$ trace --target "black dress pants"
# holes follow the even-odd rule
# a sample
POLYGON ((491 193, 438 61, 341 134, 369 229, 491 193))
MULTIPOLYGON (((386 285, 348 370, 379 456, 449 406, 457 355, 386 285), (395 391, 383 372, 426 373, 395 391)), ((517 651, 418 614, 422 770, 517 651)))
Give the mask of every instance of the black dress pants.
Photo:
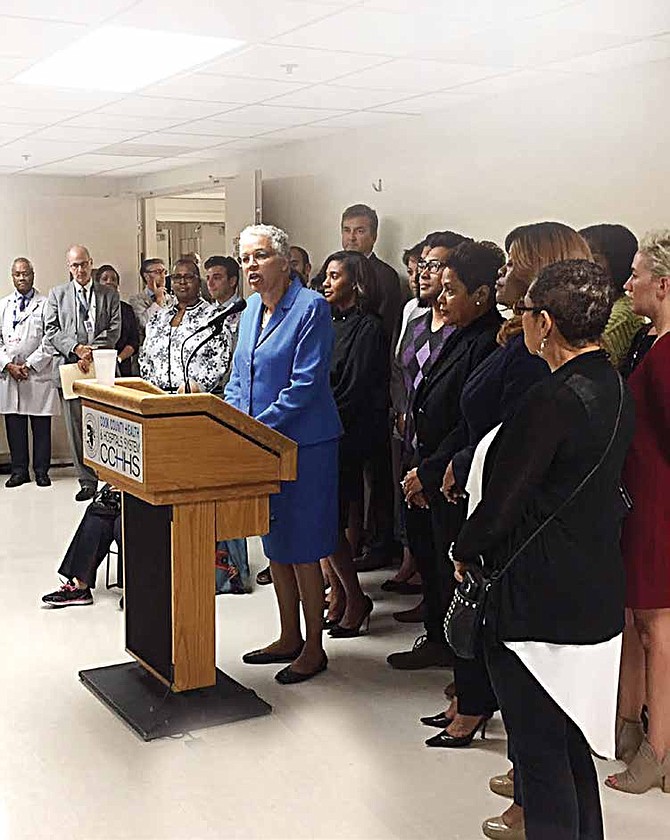
POLYGON ((433 535, 431 510, 412 507, 407 509, 405 518, 408 543, 422 578, 422 591, 426 617, 424 623, 426 634, 429 641, 446 645, 443 623, 448 603, 446 595, 450 570, 446 563, 438 560, 433 535))
POLYGON ((515 786, 521 785, 527 840, 603 840, 604 834, 598 779, 588 745, 581 731, 542 687, 513 652, 500 643, 487 641, 485 653, 492 683, 500 705, 504 722, 513 744, 515 786))
POLYGON ((394 500, 390 425, 385 424, 379 433, 375 432, 376 444, 364 466, 364 480, 368 498, 368 507, 366 520, 367 542, 368 548, 376 553, 387 554, 390 559, 396 548, 394 536, 394 500))
POLYGON ((106 557, 112 542, 116 540, 119 550, 119 571, 122 567, 121 514, 115 517, 105 517, 94 514, 88 506, 59 568, 58 574, 70 580, 76 577, 81 582, 86 584, 91 588, 95 587, 97 569, 106 557))
POLYGON ((51 456, 51 416, 45 416, 14 414, 5 414, 5 421, 6 431, 10 452, 12 474, 27 474, 29 465, 28 419, 30 419, 33 442, 33 469, 36 474, 47 474, 50 468, 51 456))
POLYGON ((478 716, 491 716, 498 708, 498 703, 490 681, 483 650, 481 648, 474 659, 467 660, 456 657, 454 667, 454 680, 458 705, 458 712, 463 715, 478 716))

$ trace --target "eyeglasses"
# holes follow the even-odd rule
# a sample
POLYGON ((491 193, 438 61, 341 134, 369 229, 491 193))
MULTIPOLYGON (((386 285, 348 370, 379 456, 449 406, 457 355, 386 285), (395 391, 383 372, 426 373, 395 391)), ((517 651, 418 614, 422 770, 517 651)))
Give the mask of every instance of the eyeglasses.
POLYGON ((519 301, 513 305, 513 311, 515 315, 520 316, 527 312, 531 312, 534 314, 538 314, 544 311, 548 313, 551 311, 546 307, 541 307, 525 306, 522 301, 519 301))
POLYGON ((75 270, 88 268, 91 263, 91 260, 87 260, 80 262, 74 262, 69 264, 70 269, 74 271, 75 270))
POLYGON ((437 274, 446 267, 446 263, 436 259, 428 261, 424 260, 418 261, 417 265, 417 269, 420 273, 427 269, 432 274, 437 274))
POLYGON ((144 274, 157 275, 166 275, 168 271, 164 268, 158 268, 156 269, 147 269, 144 274))

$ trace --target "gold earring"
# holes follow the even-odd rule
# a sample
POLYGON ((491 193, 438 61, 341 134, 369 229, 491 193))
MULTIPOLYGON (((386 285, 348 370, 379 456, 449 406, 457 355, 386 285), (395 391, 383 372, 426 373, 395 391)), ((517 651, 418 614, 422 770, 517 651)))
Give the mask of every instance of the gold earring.
POLYGON ((545 337, 541 339, 541 340, 538 352, 538 356, 542 356, 546 348, 548 342, 546 337, 545 337))

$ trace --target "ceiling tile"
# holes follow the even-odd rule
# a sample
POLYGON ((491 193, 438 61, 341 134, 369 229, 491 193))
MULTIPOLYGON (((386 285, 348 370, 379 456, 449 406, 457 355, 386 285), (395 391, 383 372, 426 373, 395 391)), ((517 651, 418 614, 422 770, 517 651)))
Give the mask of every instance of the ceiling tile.
POLYGON ((21 108, 7 107, 2 107, 0 111, 0 118, 3 123, 30 126, 46 126, 60 121, 66 116, 64 112, 53 109, 41 109, 29 110, 21 108))
POLYGON ((154 159, 152 158, 138 158, 114 157, 92 154, 78 156, 73 158, 33 167, 25 171, 35 174, 65 174, 87 176, 123 168, 131 164, 136 166, 145 165, 154 159))
POLYGON ((95 143, 99 145, 106 145, 125 141, 144 132, 139 126, 134 130, 117 130, 105 128, 76 127, 70 124, 66 125, 61 124, 40 130, 35 135, 35 139, 44 140, 69 141, 95 143))
POLYGON ((45 88, 32 86, 7 83, 0 86, 0 107, 18 108, 28 110, 62 110, 64 119, 67 115, 99 107, 117 100, 120 95, 107 93, 56 88, 45 88))
POLYGON ((476 94, 466 93, 468 86, 457 90, 442 91, 399 99, 389 105, 376 108, 376 112, 405 113, 416 115, 424 115, 436 111, 442 110, 471 101, 477 98, 476 94))
POLYGON ((134 134, 151 130, 163 130, 183 121, 183 117, 162 118, 153 116, 143 119, 139 116, 110 114, 99 111, 90 111, 63 122, 62 126, 67 128, 74 127, 89 128, 101 130, 126 130, 134 134))
POLYGON ((46 0, 2 0, 2 10, 4 14, 28 18, 35 18, 89 24, 101 22, 129 6, 129 0, 61 0, 57 3, 46 0))
POLYGON ((448 0, 448 4, 443 0, 364 0, 363 4, 367 9, 405 13, 427 12, 431 14, 438 14, 447 19, 458 21, 473 21, 478 25, 494 21, 507 21, 544 14, 565 5, 566 0, 504 0, 448 0))
MULTIPOLYGON (((16 139, 32 133, 36 130, 36 126, 20 125, 2 122, 4 123, 0 123, 0 143, 4 143, 10 140, 16 139)), ((0 119, 3 115, 0 111, 0 119)))
POLYGON ((276 127, 271 124, 252 124, 244 123, 235 118, 235 112, 228 115, 224 114, 213 118, 193 121, 181 124, 176 130, 183 133, 190 133, 202 135, 208 135, 215 139, 220 138, 241 138, 255 136, 276 127))
POLYGON ((286 106, 304 107, 313 108, 317 107, 346 110, 369 108, 385 104, 398 98, 398 94, 390 91, 367 89, 334 85, 316 85, 311 87, 273 99, 271 104, 286 106))
POLYGON ((262 139, 267 140, 272 140, 278 142, 285 142, 303 140, 316 139, 330 135, 337 131, 337 129, 322 125, 303 125, 279 129, 264 135, 262 139))
POLYGON ((292 92, 301 87, 300 83, 285 81, 262 80, 198 73, 192 73, 179 78, 162 82, 145 89, 142 93, 151 96, 224 103, 232 103, 233 105, 255 103, 279 95, 292 92))
POLYGON ((246 0, 240 3, 216 2, 209 0, 191 0, 187 3, 167 5, 163 0, 143 0, 115 19, 114 24, 153 28, 160 24, 160 29, 208 35, 215 31, 217 36, 242 39, 248 42, 257 42, 274 36, 328 15, 342 7, 336 4, 301 2, 297 0, 246 0))
POLYGON ((0 54, 0 83, 3 83, 9 80, 18 73, 27 68, 31 63, 31 59, 27 58, 5 57, 0 54))
POLYGON ((211 103, 154 97, 132 96, 100 109, 99 113, 143 118, 149 121, 152 117, 166 118, 171 117, 185 121, 191 118, 197 119, 211 116, 238 107, 237 105, 225 106, 221 103, 211 103))
POLYGON ((201 135, 193 133, 187 133, 167 131, 148 134, 142 137, 142 142, 163 144, 167 146, 171 145, 193 150, 204 148, 215 145, 220 142, 219 138, 208 135, 201 135))
MULTIPOLYGON (((35 58, 55 52, 82 35, 86 32, 86 27, 76 24, 42 20, 31 19, 24 17, 10 17, 2 15, 0 19, 0 32, 2 32, 2 45, 0 49, 0 54, 4 57, 22 57, 35 58)), ((5 5, 3 0, 2 11, 5 12, 5 5)))
POLYGON ((599 51, 588 55, 548 65, 550 69, 571 72, 596 74, 603 71, 622 69, 631 66, 670 58, 670 39, 654 38, 642 40, 622 46, 599 51))
MULTIPOLYGON (((391 112, 389 111, 359 111, 337 116, 319 122, 318 125, 343 129, 371 126, 393 121, 406 121, 416 119, 413 114, 391 112)), ((407 130, 405 126, 402 130, 407 130)))
POLYGON ((0 147, 0 164, 20 166, 21 167, 42 165, 89 152, 96 148, 96 144, 84 144, 68 142, 45 141, 33 140, 29 136, 0 147), (28 161, 24 160, 24 155, 28 155, 28 161))
POLYGON ((371 88, 402 92, 425 93, 457 86, 501 73, 500 68, 466 64, 446 63, 438 61, 429 61, 405 59, 397 59, 376 67, 353 74, 342 80, 342 84, 352 87, 371 88))
POLYGON ((583 2, 570 4, 551 18, 560 26, 565 26, 582 31, 591 32, 601 32, 616 35, 627 41, 642 37, 665 33, 670 30, 670 5, 664 0, 608 0, 583 0, 583 2))
POLYGON ((452 22, 446 23, 441 17, 436 20, 427 13, 417 14, 413 12, 403 14, 357 7, 341 11, 325 20, 306 25, 295 31, 273 39, 275 44, 327 50, 346 43, 347 50, 356 53, 391 57, 396 56, 422 55, 426 44, 432 41, 437 45, 448 35, 456 35, 470 32, 473 27, 452 22))
POLYGON ((220 150, 222 154, 232 151, 252 151, 257 149, 268 148, 280 144, 279 141, 268 136, 267 138, 259 138, 237 139, 223 145, 220 150))
POLYGON ((253 105, 244 107, 234 112, 235 117, 238 117, 244 123, 267 125, 273 127, 296 125, 308 123, 334 116, 337 116, 338 112, 331 109, 283 108, 270 105, 253 105))
POLYGON ((217 60, 206 67, 206 73, 219 73, 259 79, 289 80, 294 82, 315 83, 328 81, 349 73, 376 65, 385 59, 378 56, 328 50, 269 45, 257 45, 249 48, 238 55, 217 60), (291 72, 287 73, 287 66, 291 72))

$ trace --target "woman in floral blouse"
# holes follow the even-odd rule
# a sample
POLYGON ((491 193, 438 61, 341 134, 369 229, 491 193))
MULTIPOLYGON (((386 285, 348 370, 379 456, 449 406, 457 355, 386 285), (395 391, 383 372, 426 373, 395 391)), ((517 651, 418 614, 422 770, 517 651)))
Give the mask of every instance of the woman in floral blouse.
MULTIPOLYGON (((162 309, 152 316, 146 327, 146 337, 140 355, 140 369, 142 377, 169 393, 175 393, 183 389, 184 379, 182 368, 182 346, 186 344, 183 357, 187 360, 190 354, 205 337, 206 331, 192 338, 196 330, 206 324, 217 314, 217 310, 200 296, 200 278, 197 266, 191 260, 180 260, 175 264, 172 276, 172 289, 177 301, 176 305, 162 309)), ((232 339, 226 326, 219 335, 214 336, 197 351, 189 363, 189 378, 192 383, 192 390, 211 391, 229 368, 232 355, 232 339)))

